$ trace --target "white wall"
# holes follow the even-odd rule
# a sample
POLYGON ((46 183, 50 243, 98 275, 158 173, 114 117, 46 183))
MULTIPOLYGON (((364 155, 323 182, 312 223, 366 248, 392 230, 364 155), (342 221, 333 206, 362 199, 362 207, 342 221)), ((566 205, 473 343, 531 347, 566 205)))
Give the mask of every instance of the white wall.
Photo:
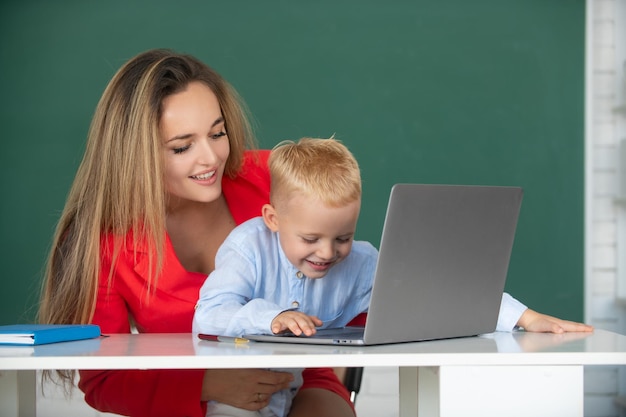
MULTIPOLYGON (((626 280, 626 271, 619 267, 625 256, 625 241, 619 242, 620 212, 625 213, 618 202, 620 168, 618 147, 619 141, 624 139, 623 130, 625 115, 615 110, 625 102, 626 82, 624 75, 624 66, 626 42, 626 0, 587 0, 587 10, 586 129, 586 217, 585 320, 596 327, 626 334, 625 308, 618 301, 619 278, 626 280)), ((626 415, 625 409, 617 405, 617 397, 626 395, 626 367, 588 367, 585 371, 585 417, 605 417, 626 415)))

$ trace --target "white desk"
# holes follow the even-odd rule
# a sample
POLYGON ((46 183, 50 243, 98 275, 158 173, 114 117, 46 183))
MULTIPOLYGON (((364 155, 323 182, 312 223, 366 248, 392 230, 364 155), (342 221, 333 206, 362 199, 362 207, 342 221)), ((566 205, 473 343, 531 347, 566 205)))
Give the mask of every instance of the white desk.
POLYGON ((4 415, 10 410, 12 415, 29 416, 35 413, 36 370, 51 369, 169 369, 324 367, 396 366, 400 368, 400 416, 535 416, 583 416, 583 365, 626 365, 626 336, 596 329, 592 334, 574 333, 561 335, 525 333, 495 333, 478 337, 366 347, 295 345, 264 343, 235 344, 203 341, 190 334, 163 334, 113 335, 106 338, 29 347, 0 347, 0 403, 4 415))

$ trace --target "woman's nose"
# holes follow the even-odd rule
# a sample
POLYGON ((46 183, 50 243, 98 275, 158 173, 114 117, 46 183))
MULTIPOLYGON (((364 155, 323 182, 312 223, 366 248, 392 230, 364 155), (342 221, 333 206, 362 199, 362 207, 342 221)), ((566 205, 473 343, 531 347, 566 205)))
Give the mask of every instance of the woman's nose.
POLYGON ((211 141, 207 140, 208 141, 200 141, 200 148, 198 160, 199 164, 208 165, 214 164, 217 159, 215 150, 213 148, 211 141))

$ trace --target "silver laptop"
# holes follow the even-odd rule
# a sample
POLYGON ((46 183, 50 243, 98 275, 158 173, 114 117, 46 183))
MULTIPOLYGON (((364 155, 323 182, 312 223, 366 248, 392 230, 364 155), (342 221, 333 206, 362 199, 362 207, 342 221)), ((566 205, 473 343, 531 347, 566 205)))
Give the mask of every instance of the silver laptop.
POLYGON ((320 344, 336 344, 374 345, 462 337, 494 332, 496 326, 518 219, 523 193, 520 187, 450 185, 395 184, 391 191, 381 239, 378 259, 366 325, 360 328, 322 329, 311 337, 288 335, 243 335, 248 339, 257 341, 320 344))

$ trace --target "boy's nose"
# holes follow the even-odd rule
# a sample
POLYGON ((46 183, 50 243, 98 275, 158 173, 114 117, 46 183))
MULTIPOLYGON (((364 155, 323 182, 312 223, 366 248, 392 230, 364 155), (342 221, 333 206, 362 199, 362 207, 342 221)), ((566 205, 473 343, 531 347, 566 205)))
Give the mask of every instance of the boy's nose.
POLYGON ((318 251, 318 256, 323 259, 328 260, 326 259, 331 259, 334 255, 335 252, 334 245, 331 243, 327 244, 323 244, 318 251))

